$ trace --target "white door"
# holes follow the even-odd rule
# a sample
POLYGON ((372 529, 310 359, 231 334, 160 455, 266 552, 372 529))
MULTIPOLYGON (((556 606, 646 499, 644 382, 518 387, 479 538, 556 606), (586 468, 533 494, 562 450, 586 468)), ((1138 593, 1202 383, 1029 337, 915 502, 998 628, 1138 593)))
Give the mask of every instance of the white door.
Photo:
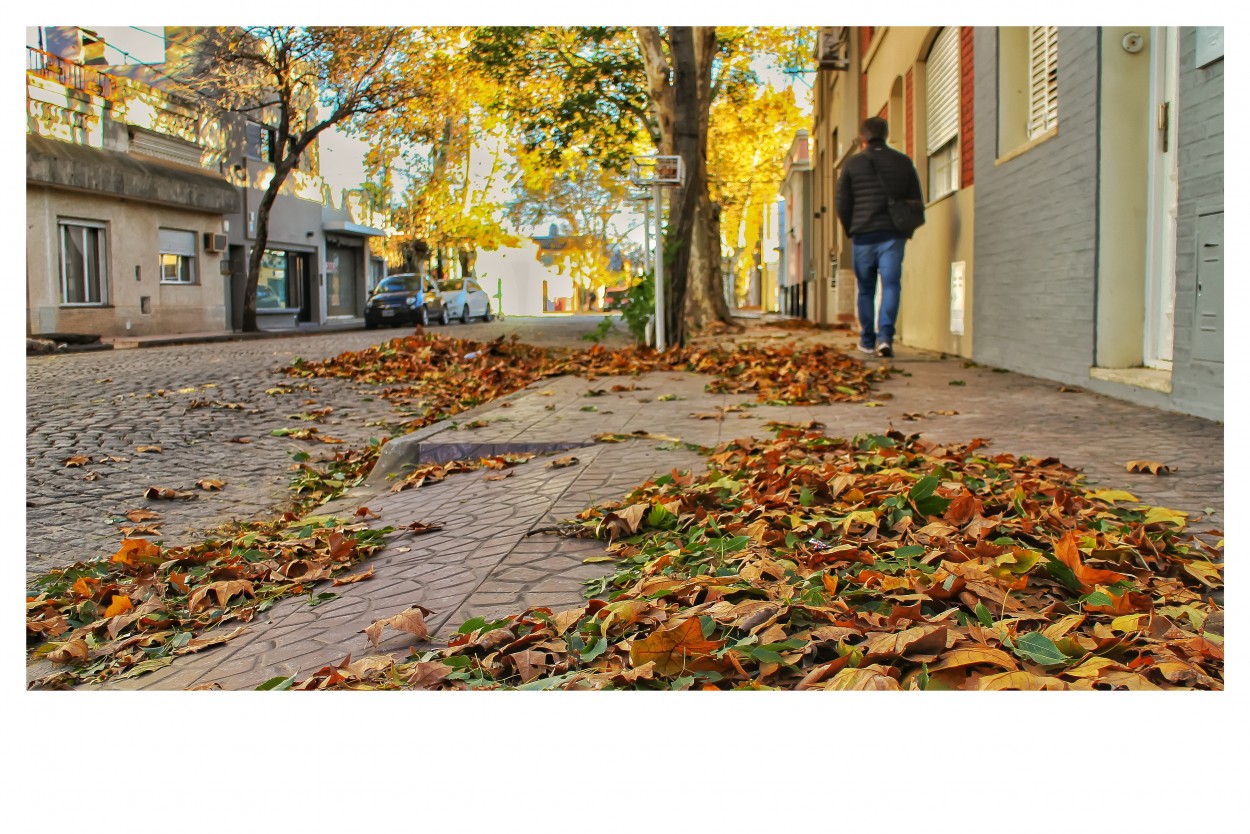
POLYGON ((1152 124, 1148 134, 1151 143, 1148 215, 1148 241, 1143 365, 1169 370, 1172 364, 1175 299, 1175 254, 1178 189, 1177 176, 1178 35, 1177 27, 1153 27, 1150 40, 1152 124))

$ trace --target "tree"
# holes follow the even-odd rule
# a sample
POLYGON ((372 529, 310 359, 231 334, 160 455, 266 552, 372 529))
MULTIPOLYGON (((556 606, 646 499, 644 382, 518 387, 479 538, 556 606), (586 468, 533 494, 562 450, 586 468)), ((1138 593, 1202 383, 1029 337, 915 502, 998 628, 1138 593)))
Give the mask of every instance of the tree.
POLYGON ((514 190, 516 196, 509 208, 509 217, 518 228, 538 229, 555 219, 565 231, 564 246, 553 254, 562 269, 567 268, 576 285, 585 293, 613 284, 620 277, 610 270, 612 249, 619 249, 622 240, 612 235, 612 221, 627 196, 627 187, 620 177, 593 160, 569 150, 557 165, 519 147, 516 151, 519 174, 514 190))
POLYGON ((214 100, 223 112, 250 114, 273 129, 272 172, 256 211, 255 239, 249 258, 242 319, 243 331, 257 331, 256 296, 262 259, 268 242, 270 213, 285 181, 325 130, 373 114, 385 113, 421 94, 418 57, 409 40, 413 31, 391 27, 214 27, 198 31, 194 45, 174 74, 182 84, 214 100))
POLYGON ((709 154, 708 138, 710 109, 716 97, 739 86, 759 84, 754 62, 769 53, 792 65, 810 49, 810 36, 800 30, 771 28, 659 27, 586 27, 564 28, 484 27, 473 35, 473 60, 500 82, 501 94, 494 104, 517 118, 526 145, 556 160, 570 147, 622 175, 630 155, 646 151, 645 140, 660 154, 683 156, 687 171, 686 185, 673 190, 669 224, 663 249, 667 261, 667 330, 673 343, 680 343, 692 331, 729 317, 723 294, 719 208, 712 201, 708 188, 709 154))

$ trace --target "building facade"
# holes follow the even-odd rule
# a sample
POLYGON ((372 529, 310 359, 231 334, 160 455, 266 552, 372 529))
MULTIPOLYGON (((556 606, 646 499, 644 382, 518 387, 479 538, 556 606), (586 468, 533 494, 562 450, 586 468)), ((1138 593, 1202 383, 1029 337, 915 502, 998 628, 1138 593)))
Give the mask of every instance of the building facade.
POLYGON ((850 28, 823 31, 815 121, 816 272, 819 286, 810 315, 818 321, 852 320, 854 288, 849 244, 832 213, 832 190, 859 120, 870 114, 888 118, 893 145, 913 158, 925 189, 927 221, 907 247, 898 338, 901 342, 1167 409, 1222 420, 1223 29, 1194 27, 1042 27, 850 28))
POLYGON ((27 263, 27 334, 85 333, 112 336, 224 330, 227 318, 222 267, 224 218, 237 209, 239 194, 217 171, 221 148, 213 146, 209 124, 193 106, 142 84, 106 74, 38 49, 28 49, 26 171, 27 263))
MULTIPOLYGON (((103 39, 80 27, 42 27, 48 51, 31 49, 28 64, 28 216, 41 219, 28 230, 30 331, 90 332, 113 336, 240 330, 249 256, 256 239, 256 211, 273 172, 274 131, 259 114, 221 113, 174 90, 170 68, 195 47, 195 31, 185 27, 163 28, 165 62, 119 65, 106 63, 103 39), (57 157, 92 155, 100 161, 81 163, 88 168, 129 171, 113 177, 131 192, 101 185, 97 177, 67 185, 44 181, 42 172, 65 169, 57 157), (75 241, 92 249, 81 269, 55 255, 75 241), (61 218, 74 219, 73 204, 95 213, 77 218, 87 225, 66 230, 61 218), (168 186, 171 169, 184 185, 178 190, 168 186), (86 281, 86 289, 71 297, 69 286, 86 281), (64 206, 65 191, 73 194, 71 207, 64 206), (135 281, 120 280, 134 268, 135 281)), ((358 192, 343 192, 337 200, 319 173, 318 149, 315 144, 285 181, 271 211, 257 294, 258 326, 267 330, 362 324, 367 292, 386 272, 378 242, 385 234, 383 216, 358 192)))

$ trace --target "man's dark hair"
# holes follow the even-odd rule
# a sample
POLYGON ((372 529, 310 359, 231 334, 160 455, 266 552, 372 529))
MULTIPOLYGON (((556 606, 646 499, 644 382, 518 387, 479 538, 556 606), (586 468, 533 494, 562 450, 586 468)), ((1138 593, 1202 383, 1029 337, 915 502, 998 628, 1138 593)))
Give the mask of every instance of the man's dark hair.
POLYGON ((885 119, 878 117, 869 117, 862 122, 860 134, 868 141, 879 140, 883 141, 887 138, 888 132, 888 123, 885 119))

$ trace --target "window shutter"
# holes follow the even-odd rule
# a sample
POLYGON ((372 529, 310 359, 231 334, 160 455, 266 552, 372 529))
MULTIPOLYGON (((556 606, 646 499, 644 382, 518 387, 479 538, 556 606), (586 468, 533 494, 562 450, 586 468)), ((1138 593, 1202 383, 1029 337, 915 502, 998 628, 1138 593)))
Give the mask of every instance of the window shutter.
POLYGON ((1028 135, 1031 139, 1057 125, 1057 27, 1053 26, 1029 27, 1029 110, 1028 135))
POLYGON ((927 154, 932 154, 957 135, 959 123, 959 78, 958 27, 947 27, 941 31, 934 43, 926 63, 927 154))
POLYGON ((165 254, 171 254, 194 257, 196 253, 196 241, 194 232, 160 228, 159 235, 160 253, 165 254))

